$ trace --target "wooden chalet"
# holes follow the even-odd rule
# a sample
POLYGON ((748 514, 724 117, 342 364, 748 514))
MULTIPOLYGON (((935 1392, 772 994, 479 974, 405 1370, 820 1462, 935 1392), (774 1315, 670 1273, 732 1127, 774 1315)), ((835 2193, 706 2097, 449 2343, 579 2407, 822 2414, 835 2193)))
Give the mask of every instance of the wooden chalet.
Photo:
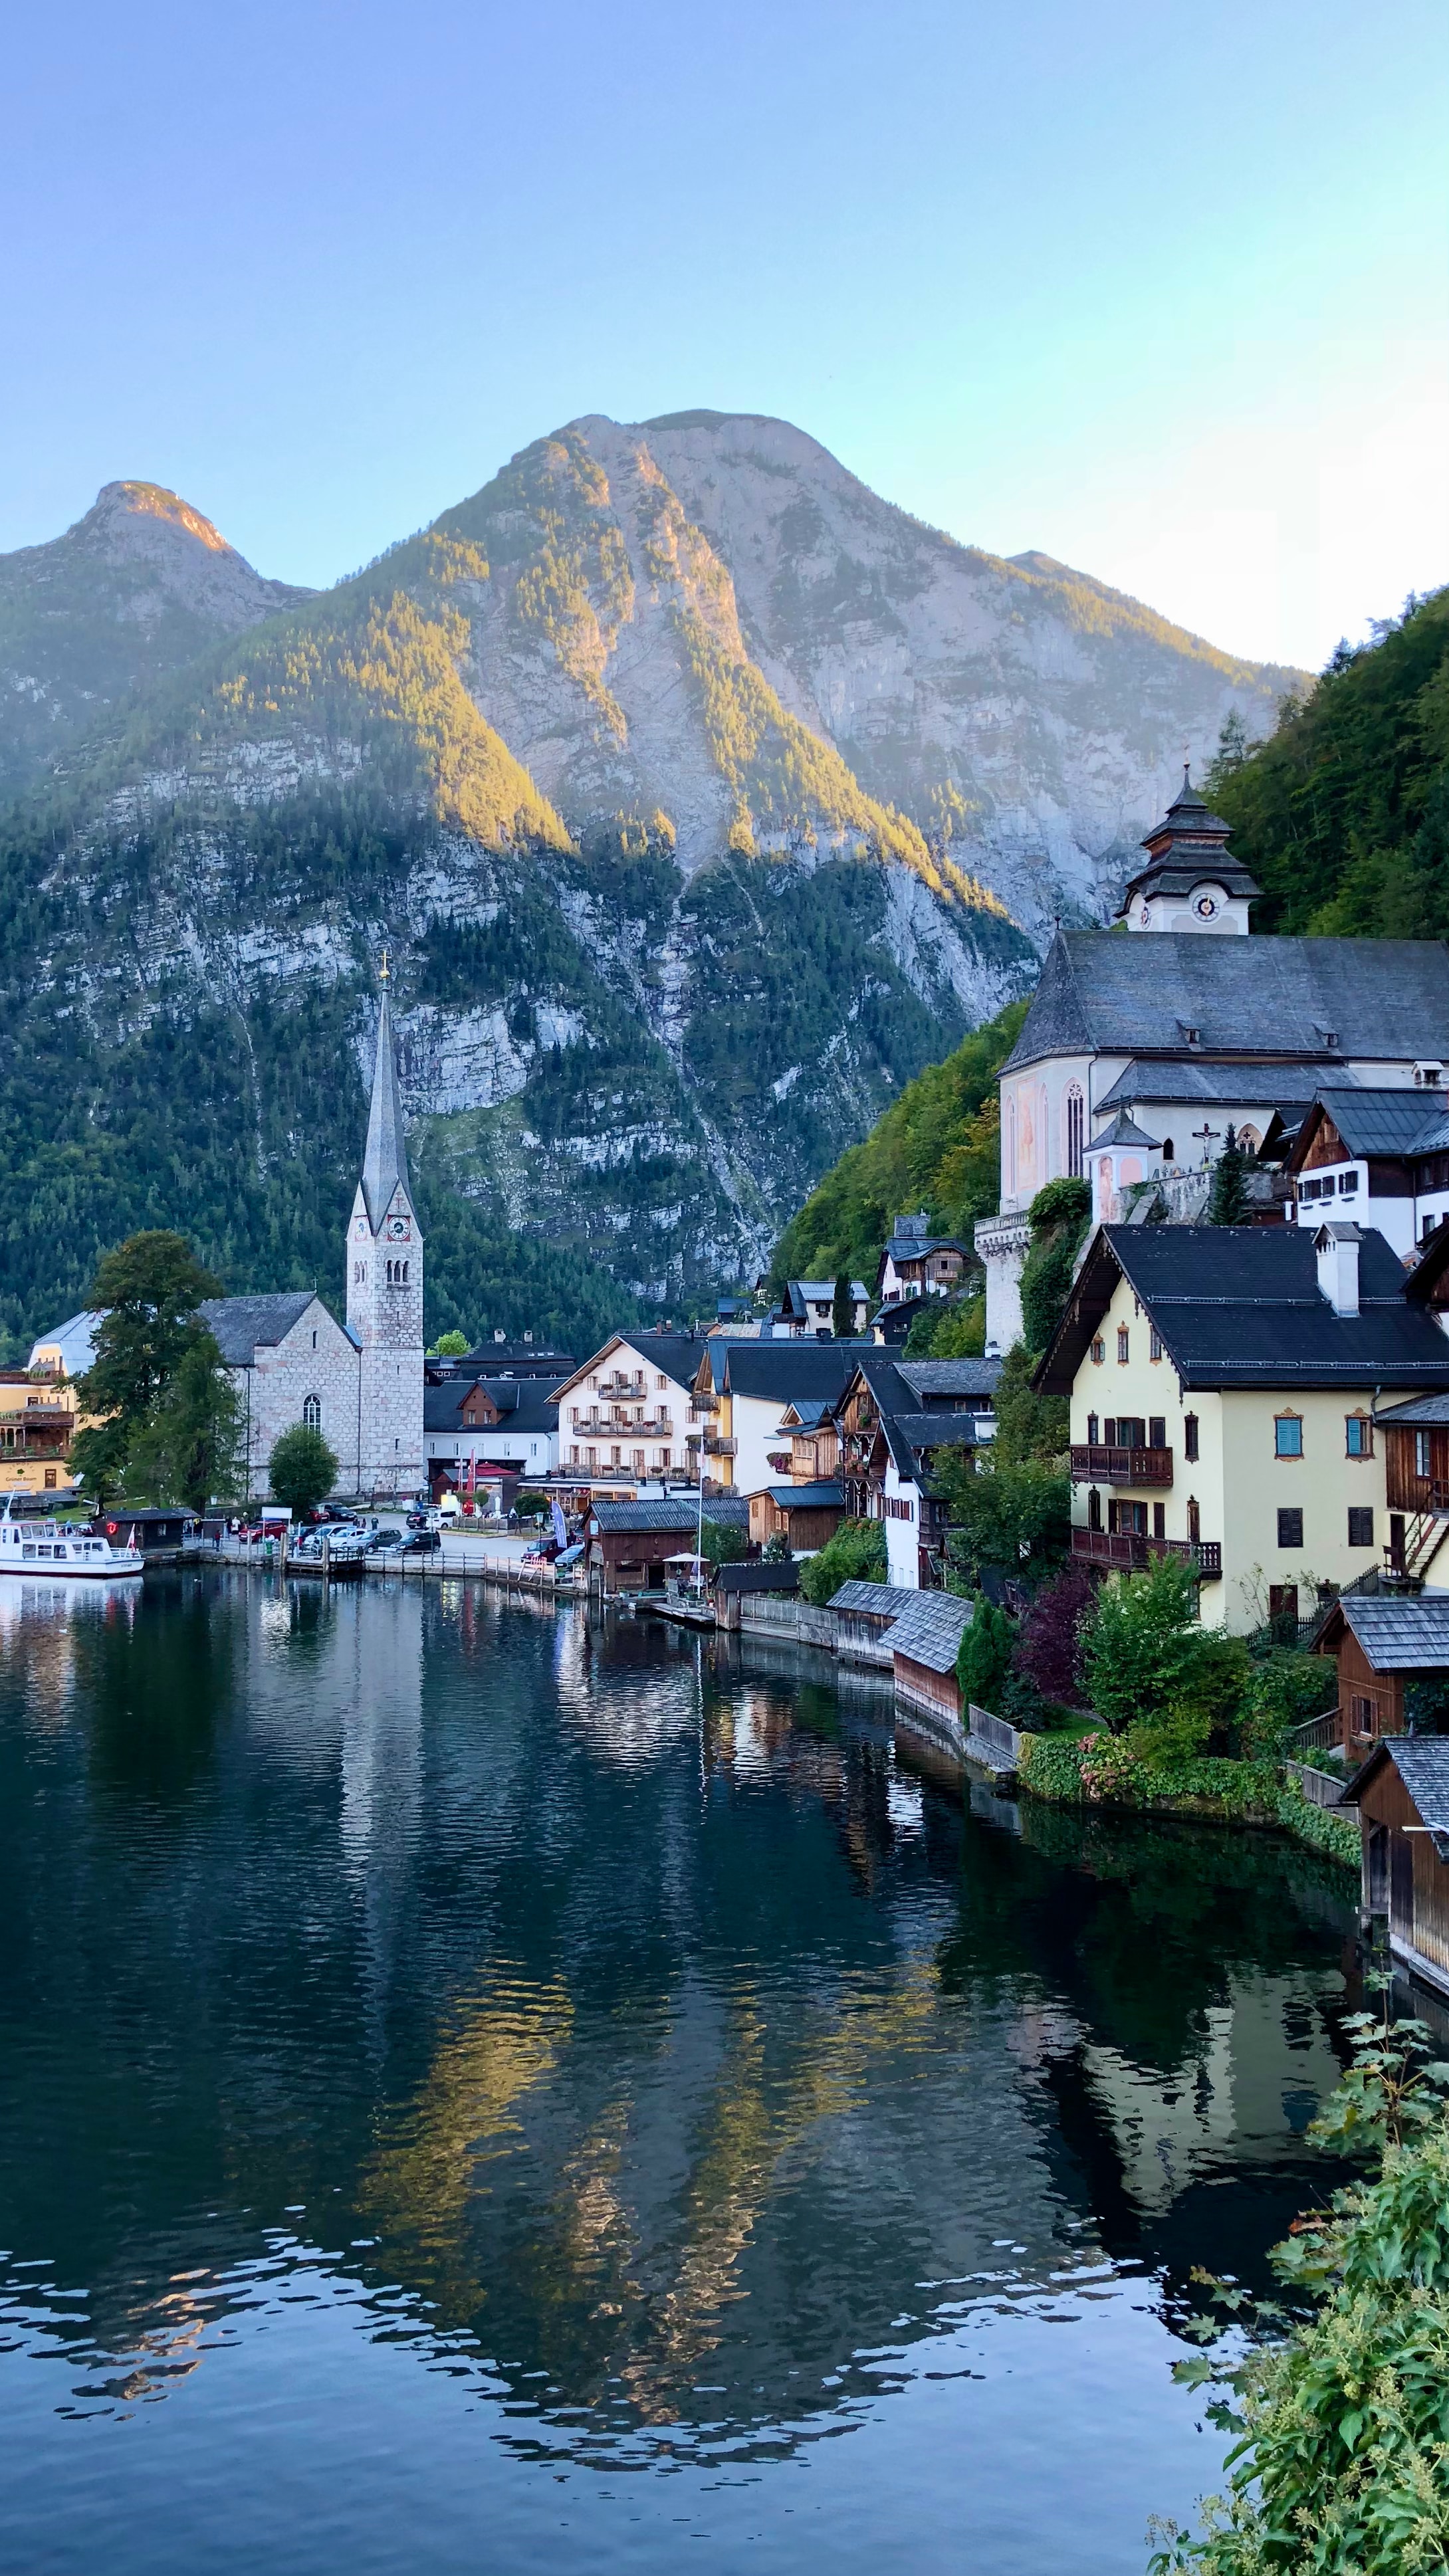
POLYGON ((1449 1993, 1449 1737, 1407 1735, 1379 1742, 1345 1791, 1342 1805, 1357 1809, 1361 1829, 1363 1914, 1386 1924, 1391 1952, 1402 1964, 1442 1992, 1449 1993))
POLYGON ((794 1555, 817 1552, 833 1536, 845 1514, 845 1497, 837 1480, 819 1480, 806 1483, 780 1483, 767 1486, 749 1496, 749 1523, 751 1543, 764 1548, 773 1538, 784 1537, 794 1555))
POLYGON ((1334 1657, 1338 1681, 1338 1705, 1324 1729, 1326 1740, 1341 1743, 1351 1760, 1361 1759, 1381 1737, 1401 1735, 1416 1717, 1415 1686, 1437 1697, 1449 1677, 1449 1593, 1380 1591, 1371 1593, 1345 1592, 1331 1605, 1317 1633, 1316 1650, 1334 1657))

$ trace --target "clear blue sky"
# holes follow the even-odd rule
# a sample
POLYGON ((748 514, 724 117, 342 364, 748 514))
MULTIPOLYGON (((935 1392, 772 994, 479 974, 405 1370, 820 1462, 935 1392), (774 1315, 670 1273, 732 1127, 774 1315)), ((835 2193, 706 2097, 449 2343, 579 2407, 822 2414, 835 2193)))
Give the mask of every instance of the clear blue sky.
POLYGON ((961 537, 1006 553, 1039 545, 1238 650, 1312 664, 1415 589, 1449 580, 1449 16, 1440 0, 948 0, 733 0, 733 6, 365 0, 253 0, 249 7, 63 4, 9 21, 0 98, 1 548, 58 533, 112 477, 146 477, 177 487, 267 573, 325 584, 482 483, 517 446, 586 410, 628 419, 694 405, 776 412, 814 433, 878 490, 961 537))

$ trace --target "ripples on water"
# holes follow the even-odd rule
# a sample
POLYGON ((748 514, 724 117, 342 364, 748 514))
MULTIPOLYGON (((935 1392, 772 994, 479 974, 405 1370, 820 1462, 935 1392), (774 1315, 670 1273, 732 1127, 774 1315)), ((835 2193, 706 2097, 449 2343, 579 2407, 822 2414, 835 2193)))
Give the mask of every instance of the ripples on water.
POLYGON ((1271 1840, 1089 1821, 976 1795, 976 1813, 897 1754, 881 1684, 768 1649, 510 1605, 463 1585, 335 1593, 181 1575, 128 1600, 0 1590, 0 2433, 9 2457, 0 2539, 23 2567, 274 2565, 284 2570, 664 2563, 687 2534, 702 2566, 913 2557, 930 2568, 1136 2570, 1149 2511, 1185 2511, 1219 2458, 1169 2374, 1195 2265, 1261 2276, 1263 2251, 1322 2182, 1301 2133, 1336 2074, 1334 2025, 1351 1965, 1349 1891, 1324 1862, 1271 1840))

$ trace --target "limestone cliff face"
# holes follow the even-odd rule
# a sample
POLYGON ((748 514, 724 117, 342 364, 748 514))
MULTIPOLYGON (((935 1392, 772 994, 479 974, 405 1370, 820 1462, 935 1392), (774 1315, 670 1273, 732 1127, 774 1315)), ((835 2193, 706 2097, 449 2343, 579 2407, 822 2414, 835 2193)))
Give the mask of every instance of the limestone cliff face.
POLYGON ((428 1256, 429 1324, 539 1326, 584 1341, 629 1294, 667 1309, 750 1275, 806 1191, 914 1074, 1029 984, 1053 913, 1101 918, 1183 752, 1209 747, 1230 704, 1261 732, 1285 675, 1238 663, 1044 558, 1006 565, 956 544, 880 501, 802 433, 776 421, 696 413, 630 427, 589 417, 525 449, 477 495, 323 595, 264 581, 185 502, 151 485, 113 485, 65 537, 0 560, 0 773, 29 792, 0 825, 0 1067, 13 1181, 0 1228, 0 1336, 37 1329, 79 1302, 97 1249, 139 1223, 185 1223, 234 1289, 325 1281, 354 1176, 375 961, 387 942, 428 1256))
POLYGON ((914 835, 981 881, 1038 940, 1058 910, 1098 919, 1115 899, 1141 834, 1163 809, 1185 754, 1201 761, 1233 706, 1254 736, 1270 730, 1279 697, 1300 675, 1223 653, 1114 591, 1039 554, 1003 562, 927 527, 868 490, 819 445, 787 422, 695 412, 628 426, 591 415, 532 447, 438 526, 477 542, 492 576, 475 596, 469 682, 484 710, 569 820, 617 807, 670 814, 686 868, 713 854, 728 833, 783 847, 801 827, 914 835))

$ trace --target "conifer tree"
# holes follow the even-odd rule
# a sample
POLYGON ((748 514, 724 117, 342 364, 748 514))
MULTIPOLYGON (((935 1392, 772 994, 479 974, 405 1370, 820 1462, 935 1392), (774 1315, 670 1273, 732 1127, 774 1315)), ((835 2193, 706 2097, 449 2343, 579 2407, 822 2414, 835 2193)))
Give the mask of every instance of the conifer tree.
POLYGON ((1227 1130, 1223 1152, 1215 1166, 1207 1220, 1216 1226, 1234 1226, 1248 1222, 1249 1206, 1246 1179, 1246 1157, 1237 1142, 1234 1127, 1230 1124, 1227 1130))

